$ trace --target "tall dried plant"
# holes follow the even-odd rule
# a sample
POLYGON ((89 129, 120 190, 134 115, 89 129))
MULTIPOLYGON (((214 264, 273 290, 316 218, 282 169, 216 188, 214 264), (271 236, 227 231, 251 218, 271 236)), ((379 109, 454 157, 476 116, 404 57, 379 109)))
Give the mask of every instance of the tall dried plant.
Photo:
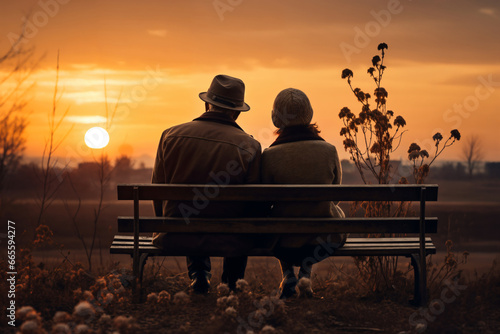
MULTIPOLYGON (((354 75, 353 71, 347 68, 343 70, 341 75, 342 79, 346 79, 350 89, 361 106, 361 110, 357 115, 346 107, 341 109, 339 116, 343 123, 340 134, 344 138, 343 143, 345 149, 350 155, 364 183, 369 184, 374 181, 379 184, 391 184, 397 175, 391 163, 391 155, 399 148, 406 124, 406 120, 401 115, 397 115, 387 107, 388 91, 381 85, 387 67, 384 63, 388 45, 381 42, 378 46, 379 55, 375 55, 371 60, 372 66, 368 68, 367 73, 373 79, 375 86, 373 93, 374 102, 371 95, 352 85, 354 75)), ((372 290, 378 290, 384 286, 389 288, 399 276, 397 257, 385 257, 367 257, 357 258, 356 262, 361 274, 370 284, 372 290)), ((449 138, 443 142, 443 136, 438 132, 433 137, 436 147, 434 156, 429 163, 424 162, 430 157, 428 152, 415 143, 411 144, 408 150, 408 157, 412 165, 413 181, 418 184, 424 183, 429 173, 430 166, 443 151, 447 147, 451 146, 456 140, 460 140, 460 133, 456 130, 452 130, 449 138)), ((363 203, 354 203, 350 210, 353 215, 360 209, 365 216, 376 217, 406 216, 410 207, 410 203, 376 202, 365 202, 363 203)), ((400 176, 398 183, 409 183, 408 179, 404 176, 400 176)), ((372 237, 384 237, 383 233, 372 237)))

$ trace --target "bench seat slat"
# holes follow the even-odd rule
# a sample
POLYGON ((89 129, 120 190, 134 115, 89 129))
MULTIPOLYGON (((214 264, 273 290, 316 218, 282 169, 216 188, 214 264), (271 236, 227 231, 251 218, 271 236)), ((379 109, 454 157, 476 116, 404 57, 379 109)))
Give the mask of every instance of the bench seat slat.
MULTIPOLYGON (((403 255, 407 256, 411 254, 417 254, 419 250, 418 238, 352 238, 353 242, 348 238, 345 245, 334 253, 334 256, 372 256, 376 255, 380 256, 387 255, 403 255), (368 242, 360 243, 363 239, 368 242), (388 239, 394 240, 392 242, 386 241, 388 239)), ((187 254, 183 249, 176 250, 170 250, 166 252, 153 245, 151 237, 143 237, 140 243, 139 253, 148 253, 156 255, 173 256, 183 256, 187 254)), ((128 240, 129 236, 116 236, 110 249, 111 254, 127 254, 132 255, 133 251, 133 242, 128 240)), ((426 252, 429 254, 436 254, 436 249, 429 237, 426 243, 426 252)), ((247 255, 252 256, 264 256, 273 254, 262 253, 261 249, 247 255)), ((223 256, 228 254, 207 254, 214 256, 223 256)))
MULTIPOLYGON (((416 237, 402 237, 380 238, 367 238, 369 237, 361 238, 351 237, 347 239, 349 244, 362 243, 378 243, 382 242, 401 243, 413 242, 418 243, 420 238, 416 237)), ((134 238, 133 235, 116 235, 114 238, 114 242, 121 241, 129 241, 133 242, 134 238)), ((139 238, 140 242, 144 241, 151 242, 152 238, 151 236, 140 236, 139 238)), ((432 239, 430 237, 426 237, 426 243, 432 242, 432 239)))
MULTIPOLYGON (((297 234, 330 233, 419 233, 419 218, 308 218, 306 222, 301 218, 248 218, 200 219, 191 219, 188 224, 183 218, 163 217, 144 217, 139 220, 140 233, 166 232, 189 233, 195 232, 200 233, 280 233, 284 232, 297 234)), ((133 217, 118 217, 118 232, 133 232, 133 217)), ((429 216, 426 220, 426 233, 436 233, 438 218, 429 216)))
MULTIPOLYGON (((399 242, 391 243, 386 242, 377 243, 369 242, 367 243, 350 243, 343 246, 344 247, 349 247, 353 248, 355 247, 359 248, 380 247, 391 247, 389 248, 405 247, 418 248, 420 244, 418 242, 410 243, 397 243, 399 242)), ((114 241, 112 245, 128 246, 132 246, 134 245, 133 241, 114 241)), ((140 247, 147 246, 151 245, 151 242, 139 242, 140 247)))
MULTIPOLYGON (((336 251, 335 255, 350 255, 350 253, 355 251, 360 252, 372 251, 375 252, 384 252, 393 254, 398 253, 408 254, 411 253, 418 253, 419 249, 419 245, 392 246, 388 245, 372 246, 365 246, 363 247, 346 245, 336 251)), ((133 245, 113 244, 111 247, 111 253, 118 254, 132 254, 133 250, 133 245)), ((152 245, 141 245, 139 248, 140 252, 150 252, 152 251, 158 254, 164 253, 164 251, 152 245)), ((426 245, 426 249, 428 253, 435 253, 436 249, 434 245, 426 245)), ((186 252, 180 249, 177 254, 180 256, 182 255, 186 255, 186 252)), ((172 255, 169 251, 164 255, 172 255)), ((210 253, 205 255, 211 255, 210 253)))

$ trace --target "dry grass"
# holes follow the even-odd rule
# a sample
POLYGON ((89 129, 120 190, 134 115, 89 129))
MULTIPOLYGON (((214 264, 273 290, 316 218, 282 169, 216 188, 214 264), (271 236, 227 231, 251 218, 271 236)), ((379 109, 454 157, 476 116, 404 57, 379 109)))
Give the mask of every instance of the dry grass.
MULTIPOLYGON (((426 333, 496 333, 499 327, 500 285, 500 270, 495 266, 487 273, 464 279, 457 270, 449 279, 458 278, 457 284, 463 285, 453 302, 442 303, 444 309, 439 309, 442 292, 447 286, 434 279, 429 287, 432 293, 430 306, 421 310, 411 307, 407 300, 411 295, 412 275, 405 276, 398 285, 384 291, 372 292, 361 282, 354 266, 340 268, 331 267, 323 270, 323 275, 314 275, 312 280, 315 294, 312 299, 296 298, 283 302, 276 298, 279 281, 279 272, 273 261, 256 262, 250 265, 247 272, 248 287, 230 297, 221 295, 216 287, 219 283, 220 268, 215 264, 211 291, 207 296, 192 295, 187 288, 189 282, 184 272, 179 272, 183 267, 166 269, 159 260, 149 264, 144 283, 146 294, 150 296, 144 304, 131 303, 130 270, 110 267, 96 276, 87 273, 80 264, 75 264, 64 260, 48 268, 39 263, 34 264, 27 251, 22 256, 16 290, 17 307, 30 305, 40 314, 32 313, 31 318, 38 322, 40 330, 32 333, 51 333, 56 324, 54 318, 58 311, 68 312, 65 317, 58 317, 75 333, 79 324, 88 326, 87 332, 83 326, 78 327, 84 333, 222 333, 246 333, 251 330, 255 333, 373 333, 417 333, 418 324, 423 322, 425 312, 429 310, 426 333), (91 309, 87 315, 83 303, 77 312, 74 307, 82 301, 88 301, 91 309)), ((4 271, 1 276, 0 295, 6 296, 6 276, 4 271)), ((6 297, 1 299, 1 307, 5 310, 6 297)), ((449 293, 444 295, 448 301, 453 294, 449 293)), ((18 313, 18 327, 23 322, 18 313)), ((2 332, 16 331, 3 327, 2 332)))

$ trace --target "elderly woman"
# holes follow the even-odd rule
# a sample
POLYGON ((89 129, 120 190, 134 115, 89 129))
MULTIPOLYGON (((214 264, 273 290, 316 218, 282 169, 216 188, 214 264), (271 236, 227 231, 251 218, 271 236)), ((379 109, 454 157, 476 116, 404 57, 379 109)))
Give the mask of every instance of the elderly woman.
MULTIPOLYGON (((318 135, 320 131, 316 125, 311 123, 313 112, 309 99, 301 90, 289 88, 280 92, 275 99, 272 114, 272 120, 277 129, 278 137, 270 147, 265 150, 262 156, 262 182, 270 184, 341 184, 342 173, 336 148, 318 135)), ((308 235, 284 235, 280 236, 274 249, 276 256, 280 261, 283 278, 280 286, 281 292, 281 298, 288 298, 296 294, 297 278, 294 272, 294 266, 301 267, 298 273, 299 285, 299 294, 311 297, 312 293, 310 281, 312 265, 322 260, 318 254, 325 254, 325 250, 318 252, 317 248, 334 249, 343 245, 346 236, 342 234, 322 235, 306 234, 308 235)), ((343 211, 334 202, 310 202, 296 203, 276 202, 272 208, 271 215, 275 217, 344 217, 343 211)))

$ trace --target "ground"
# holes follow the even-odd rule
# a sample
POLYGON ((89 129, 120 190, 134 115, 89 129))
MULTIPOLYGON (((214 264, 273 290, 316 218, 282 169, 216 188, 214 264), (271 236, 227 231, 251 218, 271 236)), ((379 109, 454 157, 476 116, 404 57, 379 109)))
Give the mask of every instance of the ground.
MULTIPOLYGON (((215 258, 211 291, 206 296, 189 293, 187 273, 171 270, 177 266, 182 267, 181 259, 170 260, 169 270, 165 270, 166 262, 151 263, 145 277, 145 302, 134 304, 130 287, 130 270, 109 268, 106 274, 90 277, 81 270, 70 269, 64 275, 68 285, 60 285, 62 270, 50 269, 34 270, 32 284, 46 287, 34 291, 32 295, 19 296, 23 304, 33 306, 40 315, 42 327, 50 333, 54 325, 53 317, 57 311, 66 311, 70 316, 69 327, 75 328, 78 323, 86 323, 91 331, 81 333, 111 333, 119 327, 119 333, 253 333, 320 333, 418 333, 425 328, 425 333, 497 333, 500 326, 500 272, 497 267, 476 275, 462 275, 459 281, 448 281, 442 284, 433 284, 430 306, 422 309, 412 307, 408 302, 412 289, 412 275, 397 285, 380 293, 364 290, 353 264, 325 260, 317 269, 312 281, 315 293, 313 298, 293 298, 284 302, 276 298, 279 281, 279 269, 273 259, 254 258, 250 260, 246 279, 248 285, 228 299, 228 295, 218 289, 220 273, 220 260, 215 258), (89 318, 79 318, 75 306, 83 300, 88 300, 94 312, 89 318), (453 283, 458 287, 453 295, 453 283), (88 287, 88 291, 82 291, 80 287, 88 287), (448 287, 449 293, 441 294, 448 287), (108 301, 109 293, 113 295, 108 301)), ((4 327, 5 332, 16 332, 4 327)))
MULTIPOLYGON (((500 269, 493 264, 499 259, 500 250, 498 242, 499 182, 465 182, 449 181, 440 183, 440 200, 428 206, 428 214, 439 217, 439 231, 433 238, 439 252, 432 260, 437 273, 447 258, 445 242, 450 239, 454 242, 453 250, 459 262, 447 279, 441 282, 442 272, 430 280, 431 296, 429 306, 419 309, 411 306, 408 302, 412 292, 413 276, 408 270, 408 259, 401 259, 399 268, 404 275, 396 283, 377 292, 368 289, 351 258, 327 259, 315 267, 312 285, 315 292, 313 299, 294 298, 282 304, 274 297, 280 281, 280 271, 275 259, 250 258, 245 279, 249 285, 243 292, 238 292, 228 305, 217 290, 221 273, 221 259, 214 259, 212 287, 208 296, 189 295, 187 299, 175 298, 177 293, 188 290, 189 283, 183 258, 156 259, 148 262, 145 279, 145 296, 152 294, 149 301, 133 303, 129 280, 131 264, 128 256, 110 256, 108 252, 112 237, 116 232, 116 216, 132 214, 131 205, 114 201, 106 202, 93 255, 93 268, 90 273, 81 242, 75 238, 74 227, 70 224, 63 203, 56 201, 49 210, 47 224, 54 232, 52 248, 26 251, 32 241, 33 235, 28 223, 37 209, 35 202, 27 200, 17 202, 7 208, 6 217, 18 224, 16 239, 18 268, 16 291, 16 307, 31 306, 36 310, 31 315, 45 331, 50 333, 55 324, 53 318, 57 311, 68 312, 68 326, 75 330, 78 323, 87 324, 90 330, 96 333, 173 333, 324 333, 500 333, 500 269), (94 311, 87 317, 80 317, 74 307, 86 299, 94 311), (461 263, 463 251, 469 251, 467 263, 461 263), (450 289, 457 283, 462 289, 450 289), (449 280, 454 277, 459 277, 458 281, 449 280)), ((95 202, 86 201, 82 203, 81 228, 83 235, 90 235, 91 225, 84 222, 91 221, 95 202)), ((7 310, 7 275, 5 270, 0 273, 0 308, 7 310)), ((14 333, 20 329, 7 327, 5 319, 0 325, 0 333, 14 333)), ((5 269, 5 247, 3 242, 0 263, 5 269)), ((140 212, 147 214, 151 204, 144 204, 140 212)), ((85 333, 84 327, 79 327, 80 333, 85 333)))

